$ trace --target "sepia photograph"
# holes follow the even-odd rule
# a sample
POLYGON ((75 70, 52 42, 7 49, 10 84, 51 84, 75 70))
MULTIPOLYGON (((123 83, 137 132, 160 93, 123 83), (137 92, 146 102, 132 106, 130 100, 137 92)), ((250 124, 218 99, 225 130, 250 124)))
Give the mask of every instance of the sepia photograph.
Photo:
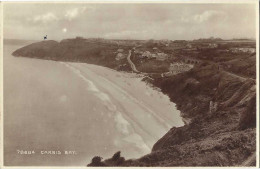
POLYGON ((3 70, 3 111, 1 117, 3 121, 3 167, 156 167, 258 167, 258 89, 259 81, 258 67, 259 1, 205 1, 195 2, 189 1, 184 2, 164 1, 144 2, 99 2, 2 2, 2 6, 3 70))

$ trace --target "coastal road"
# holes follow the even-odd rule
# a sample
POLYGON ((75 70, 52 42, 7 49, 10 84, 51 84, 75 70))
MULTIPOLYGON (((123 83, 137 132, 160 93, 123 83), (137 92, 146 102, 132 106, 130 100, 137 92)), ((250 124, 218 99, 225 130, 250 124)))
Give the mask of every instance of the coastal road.
POLYGON ((127 57, 128 62, 130 65, 133 71, 133 72, 138 73, 140 72, 136 69, 136 68, 134 63, 132 62, 130 56, 131 58, 131 50, 129 50, 129 53, 127 57))

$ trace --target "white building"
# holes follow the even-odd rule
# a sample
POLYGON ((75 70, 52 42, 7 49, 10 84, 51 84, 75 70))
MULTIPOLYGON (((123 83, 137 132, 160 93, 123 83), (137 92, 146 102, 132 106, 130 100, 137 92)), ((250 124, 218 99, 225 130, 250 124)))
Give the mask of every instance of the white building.
POLYGON ((172 74, 176 74, 184 72, 189 70, 193 68, 193 65, 189 64, 180 63, 176 62, 178 63, 171 63, 169 68, 169 72, 172 74))
POLYGON ((167 59, 168 59, 168 55, 164 53, 157 53, 156 58, 158 60, 163 61, 167 59))
POLYGON ((122 59, 126 58, 126 55, 122 54, 123 53, 119 53, 115 56, 117 57, 115 58, 117 61, 122 59))
POLYGON ((187 44, 186 47, 188 48, 192 48, 192 45, 191 44, 187 44))
POLYGON ((211 48, 217 48, 219 46, 215 43, 210 43, 209 46, 211 48))
POLYGON ((146 51, 142 53, 141 57, 143 58, 148 57, 146 58, 151 58, 151 54, 152 56, 151 52, 147 51, 146 51))
POLYGON ((125 50, 123 49, 118 49, 117 52, 123 52, 125 50))

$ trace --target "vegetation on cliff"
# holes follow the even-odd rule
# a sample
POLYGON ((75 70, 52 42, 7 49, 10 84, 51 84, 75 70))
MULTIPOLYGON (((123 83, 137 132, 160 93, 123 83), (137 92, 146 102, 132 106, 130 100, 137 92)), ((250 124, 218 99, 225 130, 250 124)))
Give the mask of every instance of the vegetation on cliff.
MULTIPOLYGON (((235 166, 244 165, 244 161, 250 158, 254 159, 245 165, 255 165, 256 137, 256 88, 254 79, 241 77, 225 71, 219 70, 218 66, 204 63, 187 72, 166 78, 158 78, 154 80, 154 85, 161 88, 164 93, 169 95, 172 101, 176 103, 178 108, 182 111, 182 116, 189 121, 185 126, 177 128, 174 127, 158 141, 153 147, 152 152, 138 159, 125 161, 119 165, 112 164, 112 166, 235 166), (213 102, 216 106, 211 109, 210 102, 213 102)), ((105 160, 103 165, 111 166, 111 161, 108 165, 105 160)))
MULTIPOLYGON (((119 46, 115 43, 106 42, 98 40, 96 41, 79 38, 74 39, 70 39, 62 40, 61 42, 57 42, 52 40, 43 41, 34 43, 30 45, 23 47, 13 52, 13 55, 19 57, 19 56, 57 61, 81 62, 100 65, 105 66, 111 68, 118 69, 120 65, 127 63, 126 59, 119 61, 115 60, 116 54, 117 49, 118 50, 119 46)), ((132 46, 122 46, 121 48, 125 49, 127 53, 129 48, 130 50, 132 46)), ((129 65, 125 65, 126 67, 122 70, 130 70, 129 65)))

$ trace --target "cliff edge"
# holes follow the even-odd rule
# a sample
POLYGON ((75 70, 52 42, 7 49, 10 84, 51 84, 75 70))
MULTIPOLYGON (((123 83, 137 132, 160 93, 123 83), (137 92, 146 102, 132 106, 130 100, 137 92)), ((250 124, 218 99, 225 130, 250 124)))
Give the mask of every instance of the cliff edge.
MULTIPOLYGON (((104 166, 237 166, 244 165, 255 166, 256 136, 256 87, 254 79, 242 77, 219 69, 217 65, 204 63, 194 67, 190 71, 166 78, 158 78, 153 82, 155 86, 161 88, 164 93, 168 95, 182 113, 183 118, 186 119, 186 125, 178 128, 174 127, 169 131, 159 140, 154 144, 151 153, 137 159, 126 160, 119 163, 113 162, 113 158, 101 161, 104 166), (251 162, 244 162, 249 160, 251 162)), ((89 166, 94 166, 93 161, 89 166)))

